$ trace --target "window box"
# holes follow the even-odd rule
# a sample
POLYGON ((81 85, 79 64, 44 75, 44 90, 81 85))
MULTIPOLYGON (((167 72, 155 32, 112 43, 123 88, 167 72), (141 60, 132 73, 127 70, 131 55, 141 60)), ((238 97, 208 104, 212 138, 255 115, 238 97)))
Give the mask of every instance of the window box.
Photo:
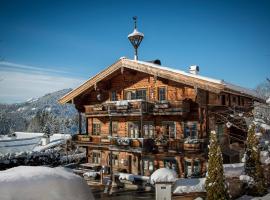
POLYGON ((162 102, 158 102, 155 104, 155 108, 158 109, 165 109, 169 108, 169 102, 167 101, 160 101, 162 102))
POLYGON ((195 151, 200 150, 200 143, 184 143, 184 150, 195 151))
POLYGON ((88 135, 77 135, 77 140, 80 141, 85 141, 86 142, 91 140, 90 136, 88 135))
POLYGON ((100 143, 101 142, 101 138, 99 137, 92 137, 92 142, 95 143, 100 143))
POLYGON ((117 140, 116 140, 118 145, 123 146, 129 146, 131 142, 132 141, 128 138, 117 138, 117 140))
POLYGON ((93 107, 93 111, 103 111, 103 105, 96 105, 93 107))
POLYGON ((140 147, 141 145, 140 141, 135 139, 133 139, 132 142, 132 147, 140 147))

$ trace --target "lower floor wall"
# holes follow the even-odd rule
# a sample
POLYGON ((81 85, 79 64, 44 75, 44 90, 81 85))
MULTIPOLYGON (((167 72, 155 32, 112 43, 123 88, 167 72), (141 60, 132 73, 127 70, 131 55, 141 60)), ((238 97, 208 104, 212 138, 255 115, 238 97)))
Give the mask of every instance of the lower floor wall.
POLYGON ((200 177, 205 175, 206 169, 206 160, 203 154, 188 155, 172 154, 167 153, 161 154, 146 154, 136 153, 117 151, 101 150, 97 150, 89 148, 88 151, 87 161, 95 165, 107 168, 111 166, 110 162, 112 162, 112 172, 119 172, 130 173, 136 175, 140 175, 149 176, 156 170, 163 167, 168 168, 175 170, 179 177, 200 177), (110 158, 110 154, 112 154, 112 158, 110 158))

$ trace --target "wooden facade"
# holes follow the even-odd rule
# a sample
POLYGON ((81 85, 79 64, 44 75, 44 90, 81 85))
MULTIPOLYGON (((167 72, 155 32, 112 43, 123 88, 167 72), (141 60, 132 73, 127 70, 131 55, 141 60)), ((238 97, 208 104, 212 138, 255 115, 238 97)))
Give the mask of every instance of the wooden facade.
MULTIPOLYGON (((223 120, 219 120, 220 116, 215 114, 231 108, 237 108, 245 112, 250 112, 254 101, 262 101, 254 96, 227 88, 222 84, 193 76, 188 76, 164 69, 154 65, 125 59, 121 59, 68 94, 60 99, 60 103, 74 103, 79 112, 84 114, 86 118, 86 133, 78 133, 76 141, 77 145, 87 148, 87 161, 98 166, 106 166, 112 173, 123 172, 149 176, 152 172, 161 167, 166 167, 174 169, 180 177, 199 177, 204 175, 206 171, 208 137, 210 130, 217 130, 219 139, 225 144, 224 152, 231 155, 233 142, 238 143, 240 150, 246 133, 240 130, 228 128, 223 120), (234 131, 234 140, 230 139, 230 133, 234 131), (240 140, 236 135, 240 134, 240 140)), ((230 156, 229 162, 233 161, 230 156)))

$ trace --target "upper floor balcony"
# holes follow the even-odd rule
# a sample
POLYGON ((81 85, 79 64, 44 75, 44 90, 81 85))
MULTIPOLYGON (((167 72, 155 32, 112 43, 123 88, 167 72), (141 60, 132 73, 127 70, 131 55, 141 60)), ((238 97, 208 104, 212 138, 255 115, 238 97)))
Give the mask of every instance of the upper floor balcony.
POLYGON ((152 152, 154 145, 154 140, 149 138, 138 138, 120 137, 111 137, 110 150, 117 150, 131 152, 152 152))
POLYGON ((155 102, 151 102, 144 100, 138 99, 133 100, 110 101, 108 101, 101 104, 91 105, 85 105, 85 112, 87 116, 139 116, 146 113, 156 115, 181 115, 190 111, 190 106, 188 102, 184 101, 169 101, 155 102))

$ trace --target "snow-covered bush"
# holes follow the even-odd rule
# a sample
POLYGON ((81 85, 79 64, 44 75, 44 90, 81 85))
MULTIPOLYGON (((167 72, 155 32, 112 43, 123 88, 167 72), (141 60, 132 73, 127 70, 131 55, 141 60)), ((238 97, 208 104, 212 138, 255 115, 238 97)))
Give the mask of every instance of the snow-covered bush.
POLYGON ((2 171, 0 173, 0 188, 1 200, 9 200, 13 199, 26 200, 73 200, 94 200, 90 187, 87 184, 81 177, 66 169, 61 167, 53 168, 45 167, 21 166, 2 171))

